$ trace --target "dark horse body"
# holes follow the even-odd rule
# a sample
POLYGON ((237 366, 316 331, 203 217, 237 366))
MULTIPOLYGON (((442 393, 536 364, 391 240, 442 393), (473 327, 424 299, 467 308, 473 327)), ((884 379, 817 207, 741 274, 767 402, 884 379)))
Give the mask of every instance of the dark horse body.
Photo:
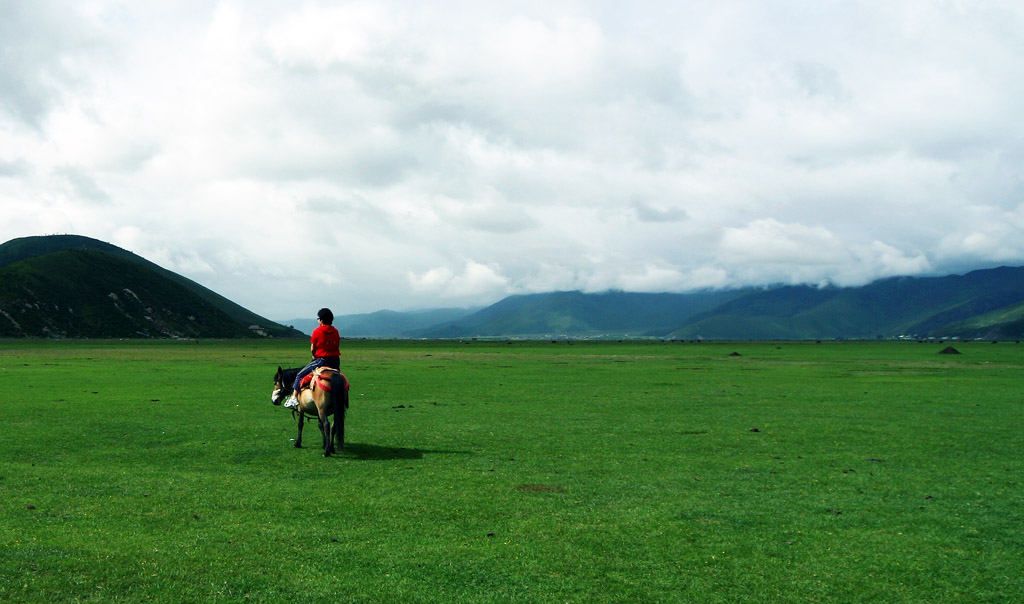
MULTIPOLYGON (((345 416, 349 403, 348 382, 344 375, 333 369, 323 367, 315 370, 313 378, 308 388, 303 388, 296 396, 300 406, 293 410, 298 416, 298 433, 294 447, 301 447, 303 427, 306 415, 317 418, 323 439, 324 456, 330 456, 335 450, 335 440, 337 444, 337 450, 343 449, 345 416), (329 417, 334 415, 333 428, 329 417)), ((273 405, 280 405, 293 391, 293 383, 301 368, 283 369, 279 366, 274 381, 274 390, 271 398, 273 405)))

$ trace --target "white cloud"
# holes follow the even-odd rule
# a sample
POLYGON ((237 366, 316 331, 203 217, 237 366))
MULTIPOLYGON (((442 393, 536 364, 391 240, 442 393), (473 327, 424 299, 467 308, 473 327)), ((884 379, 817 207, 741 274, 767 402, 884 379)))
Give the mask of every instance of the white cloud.
POLYGON ((823 227, 810 227, 799 224, 785 224, 773 219, 757 219, 740 228, 728 228, 724 230, 720 251, 724 260, 730 263, 749 265, 793 264, 797 265, 818 264, 832 264, 842 260, 845 254, 841 240, 823 227))
POLYGON ((929 272, 932 267, 927 257, 918 252, 901 250, 878 240, 862 244, 849 244, 825 228, 794 224, 784 224, 772 219, 756 220, 741 228, 729 228, 724 231, 719 257, 726 263, 738 267, 733 272, 732 283, 832 283, 844 286, 862 285, 874 279, 898 275, 917 275, 929 272))
POLYGON ((445 197, 434 201, 438 218, 446 224, 453 225, 458 229, 477 230, 493 233, 514 233, 535 227, 537 224, 524 209, 509 203, 500 197, 478 201, 466 201, 445 197))
POLYGON ((851 250, 851 260, 834 269, 827 277, 832 283, 842 286, 859 286, 880 278, 895 276, 928 274, 934 269, 927 257, 919 252, 901 250, 880 241, 874 241, 868 244, 854 246, 851 250))
POLYGON ((1003 211, 996 208, 973 206, 964 208, 962 220, 958 227, 942 239, 936 253, 942 260, 960 259, 986 265, 996 263, 1017 263, 1024 252, 1024 240, 1020 236, 1024 229, 1024 202, 1011 211, 1003 211))
POLYGON ((385 5, 368 2, 352 2, 339 5, 324 6, 317 4, 305 4, 279 22, 270 27, 265 36, 275 61, 292 68, 310 68, 321 71, 336 65, 370 62, 375 60, 376 51, 389 46, 393 38, 406 28, 401 14, 392 13, 385 5))
POLYGON ((651 264, 647 264, 630 274, 623 275, 621 288, 627 291, 652 292, 679 290, 684 282, 682 273, 676 268, 651 264))
POLYGON ((12 160, 8 161, 0 160, 0 178, 7 177, 16 177, 27 176, 29 169, 29 163, 23 159, 12 160))
POLYGON ((467 260, 460 274, 448 267, 437 267, 420 274, 410 273, 408 277, 412 287, 424 293, 441 296, 445 298, 464 299, 482 295, 500 295, 509 293, 509 282, 497 266, 487 265, 467 260))
POLYGON ((1023 70, 1024 9, 1014 3, 772 3, 706 2, 563 3, 363 2, 126 4, 110 0, 0 3, 0 180, 1 238, 74 231, 125 246, 273 318, 309 315, 305 302, 288 293, 306 287, 340 313, 491 302, 510 293, 574 289, 680 290, 780 282, 854 284, 896 274, 923 274, 1024 262, 1021 163, 1024 159, 1023 70), (327 276, 306 267, 327 262, 327 276))
POLYGON ((109 201, 109 194, 100 187, 92 176, 72 166, 61 166, 54 171, 55 176, 66 185, 66 195, 71 199, 78 200, 88 203, 103 203, 109 201))
POLYGON ((684 220, 687 216, 686 210, 678 207, 664 207, 643 201, 635 201, 633 207, 639 220, 647 222, 668 222, 684 220))
POLYGON ((707 266, 703 266, 690 271, 684 278, 684 290, 715 289, 724 288, 732 284, 729 278, 727 271, 719 267, 707 266))

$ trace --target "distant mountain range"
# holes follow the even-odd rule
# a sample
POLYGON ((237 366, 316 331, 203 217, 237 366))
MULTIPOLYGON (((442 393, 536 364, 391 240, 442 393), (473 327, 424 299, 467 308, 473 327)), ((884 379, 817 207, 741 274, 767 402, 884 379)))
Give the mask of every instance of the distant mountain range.
POLYGON ((81 338, 100 337, 139 338, 143 337, 174 338, 302 337, 300 332, 262 317, 198 284, 119 247, 94 239, 73 235, 17 238, 0 245, 0 337, 36 337, 81 338))
MULTIPOLYGON (((401 312, 385 310, 364 314, 357 314, 336 316, 333 325, 344 335, 351 337, 395 338, 407 338, 412 334, 432 326, 449 324, 475 312, 480 308, 444 308, 438 309, 420 310, 401 312)), ((317 319, 292 319, 281 322, 297 329, 308 335, 318 326, 317 319)))
MULTIPOLYGON (((1024 267, 1002 267, 943 277, 895 277, 852 288, 797 286, 711 290, 685 294, 609 292, 600 293, 562 292, 511 296, 485 308, 388 311, 336 317, 335 324, 344 337, 423 338, 628 338, 763 340, 767 339, 868 339, 904 337, 1019 339, 1024 335, 1024 267)), ((19 238, 0 245, 0 337, 155 337, 166 338, 305 337, 316 324, 312 319, 272 322, 192 281, 109 243, 73 235, 19 238)))
POLYGON ((602 338, 731 339, 737 340, 866 339, 909 337, 1020 339, 1024 334, 1024 267, 999 267, 956 276, 888 278, 857 288, 789 286, 709 291, 684 294, 653 294, 618 292, 582 293, 577 291, 511 296, 485 308, 405 313, 387 311, 337 317, 335 323, 345 337, 453 338, 494 337, 551 338, 580 337, 602 338))

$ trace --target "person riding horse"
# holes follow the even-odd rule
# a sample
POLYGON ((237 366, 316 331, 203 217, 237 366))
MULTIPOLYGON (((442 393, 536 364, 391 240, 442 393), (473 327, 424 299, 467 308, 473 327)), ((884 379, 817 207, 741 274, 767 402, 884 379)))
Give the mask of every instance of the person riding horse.
POLYGON ((319 367, 328 367, 336 370, 340 369, 340 335, 337 329, 332 326, 334 317, 331 309, 323 308, 318 311, 319 326, 313 330, 311 337, 311 353, 314 359, 299 371, 294 382, 294 394, 283 404, 287 408, 294 408, 298 406, 296 398, 300 390, 303 378, 319 367))

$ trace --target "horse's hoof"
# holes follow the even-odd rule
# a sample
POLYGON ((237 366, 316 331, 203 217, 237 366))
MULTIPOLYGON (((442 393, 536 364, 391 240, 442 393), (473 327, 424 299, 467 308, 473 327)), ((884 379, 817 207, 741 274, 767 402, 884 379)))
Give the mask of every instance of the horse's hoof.
POLYGON ((294 448, 302 448, 301 444, 297 443, 294 446, 294 448))

